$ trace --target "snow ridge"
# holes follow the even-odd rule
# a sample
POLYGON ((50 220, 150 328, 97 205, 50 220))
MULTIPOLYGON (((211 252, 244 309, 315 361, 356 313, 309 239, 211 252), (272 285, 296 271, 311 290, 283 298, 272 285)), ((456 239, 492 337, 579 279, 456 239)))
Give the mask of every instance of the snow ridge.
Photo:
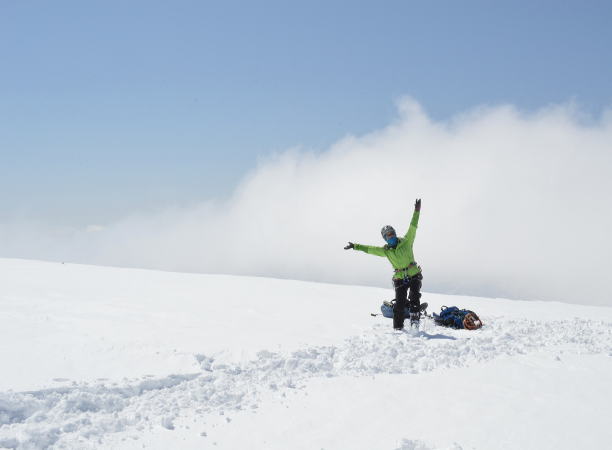
MULTIPOLYGON (((276 392, 282 397, 288 389, 303 389, 308 381, 314 377, 369 376, 380 374, 410 374, 448 368, 456 368, 489 361, 495 358, 518 355, 553 347, 559 358, 564 352, 612 355, 612 322, 579 319, 545 322, 488 317, 484 328, 475 332, 439 328, 428 322, 423 323, 420 333, 391 331, 389 321, 374 323, 371 332, 349 338, 339 345, 308 347, 286 354, 267 351, 260 351, 255 359, 238 364, 228 364, 206 355, 194 355, 201 367, 201 372, 146 380, 133 384, 79 384, 67 387, 26 392, 0 392, 0 447, 16 449, 78 447, 100 447, 106 434, 134 430, 141 431, 159 426, 172 430, 177 420, 187 413, 199 415, 205 420, 206 415, 241 410, 257 410, 262 392, 276 392)), ((416 441, 406 441, 404 448, 421 448, 416 441)))

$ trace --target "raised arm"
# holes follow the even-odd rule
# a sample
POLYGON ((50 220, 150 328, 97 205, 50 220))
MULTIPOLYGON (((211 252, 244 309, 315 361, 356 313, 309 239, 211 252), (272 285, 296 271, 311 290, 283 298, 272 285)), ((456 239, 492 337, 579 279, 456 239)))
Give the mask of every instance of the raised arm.
POLYGON ((415 203, 415 207, 414 211, 409 228, 405 236, 405 238, 408 244, 412 245, 414 241, 416 234, 420 214, 421 204, 421 199, 417 199, 415 203))

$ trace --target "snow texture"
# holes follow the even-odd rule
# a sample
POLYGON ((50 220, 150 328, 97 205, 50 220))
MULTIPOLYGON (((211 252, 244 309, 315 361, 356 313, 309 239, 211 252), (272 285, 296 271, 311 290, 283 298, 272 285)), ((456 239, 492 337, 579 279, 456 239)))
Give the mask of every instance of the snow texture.
MULTIPOLYGON (((426 295, 430 304, 458 304, 479 311, 486 326, 477 331, 445 329, 424 320, 420 331, 393 331, 389 319, 369 317, 368 312, 380 303, 375 294, 369 303, 354 304, 355 316, 342 331, 317 344, 315 335, 328 329, 316 327, 322 322, 340 321, 339 314, 324 314, 312 323, 294 319, 295 327, 305 328, 313 337, 313 343, 295 341, 290 332, 286 336, 287 345, 260 349, 253 341, 269 342, 269 338, 257 336, 258 327, 239 317, 238 311, 251 307, 268 327, 265 293, 278 300, 275 289, 261 291, 255 300, 224 307, 230 317, 234 308, 243 329, 228 335, 216 314, 210 314, 223 285, 230 291, 240 284, 247 290, 260 283, 282 290, 288 287, 306 297, 314 291, 341 307, 351 293, 382 294, 384 290, 245 278, 188 276, 206 281, 196 289, 199 297, 213 299, 208 302, 150 302, 159 317, 190 304, 192 310, 183 312, 183 326, 190 315, 201 315, 201 327, 211 327, 217 334, 214 344, 186 342, 178 351, 183 362, 185 349, 202 348, 201 352, 194 351, 181 373, 154 375, 142 372, 140 377, 100 377, 95 355, 84 356, 106 329, 102 325, 94 339, 80 341, 76 331, 71 345, 61 333, 36 334, 34 312, 41 303, 56 322, 75 314, 79 323, 86 308, 115 321, 127 315, 134 323, 147 318, 131 314, 119 305, 139 300, 137 291, 126 297, 119 287, 112 298, 91 303, 80 297, 73 298, 72 310, 63 301, 54 310, 53 297, 64 281, 53 276, 57 264, 2 260, 3 268, 29 268, 28 276, 36 275, 28 286, 17 278, 7 281, 1 298, 4 347, 18 351, 28 371, 44 373, 48 380, 35 389, 16 390, 9 387, 0 393, 0 447, 15 449, 50 448, 209 448, 383 448, 403 450, 485 448, 571 448, 586 428, 580 427, 555 447, 547 447, 535 434, 528 439, 509 436, 494 442, 477 436, 494 432, 501 424, 484 417, 472 417, 472 430, 463 431, 458 416, 467 409, 443 389, 427 388, 426 408, 404 405, 407 425, 411 415, 426 415, 436 425, 425 431, 394 426, 402 410, 389 418, 390 428, 371 432, 386 434, 373 444, 351 427, 350 420, 367 421, 369 411, 388 408, 385 404, 424 396, 415 390, 414 380, 426 387, 434 379, 441 384, 469 385, 459 390, 480 408, 489 407, 493 416, 516 396, 524 396, 525 411, 535 414, 561 404, 589 400, 589 392, 595 389, 603 411, 590 404, 588 416, 570 419, 589 424, 593 448, 604 448, 611 436, 606 427, 594 427, 611 414, 611 390, 608 382, 612 373, 612 322, 609 308, 591 308, 581 317, 570 317, 573 307, 556 303, 538 304, 537 313, 522 318, 515 312, 528 303, 491 300, 516 314, 491 314, 495 307, 483 307, 488 300, 426 295), (85 379, 61 378, 56 365, 40 366, 29 350, 34 341, 60 344, 76 361, 68 361, 61 373, 69 375, 81 352, 91 374, 85 379), (512 392, 498 392, 518 378, 544 396, 559 371, 560 397, 538 406, 541 399, 527 398, 518 385, 512 392), (16 324, 31 322, 31 329, 22 331, 21 341, 11 335, 8 311, 17 296, 25 308, 30 301, 32 315, 12 314, 16 324), (338 409, 334 432, 326 433, 312 424, 329 409, 338 409), (501 404, 491 405, 479 394, 489 391, 501 398, 501 404), (568 374, 584 392, 580 393, 563 381, 568 374), (489 372, 494 374, 476 386, 468 384, 489 372), (445 412, 430 413, 431 405, 443 405, 445 412), (331 397, 341 395, 344 401, 333 404, 331 397), (38 292, 47 303, 32 295, 32 289, 38 292), (370 402, 368 408, 356 407, 362 401, 370 402), (254 433, 252 422, 261 421, 254 433), (240 346, 250 340, 250 350, 240 346), (305 427, 296 430, 296 424, 304 422, 305 427), (443 433, 435 431, 440 427, 448 429, 443 433), (385 392, 398 384, 397 391, 385 392), (224 352, 224 345, 235 347, 224 352)), ((170 287, 179 293, 187 275, 117 269, 75 266, 62 269, 70 280, 77 280, 79 273, 106 286, 109 278, 116 278, 115 287, 125 275, 164 284, 174 280, 170 287)), ((150 352, 157 340, 124 334, 116 353, 121 362, 126 360, 126 347, 138 345, 127 353, 150 352)), ((133 362, 130 372, 149 369, 149 356, 133 362)), ((288 305, 283 321, 310 304, 288 305)), ((163 361, 169 352, 160 346, 163 361)), ((519 413, 512 425, 522 422, 519 413)), ((566 409, 559 407, 561 421, 566 409)), ((150 293, 148 284, 140 294, 150 293)))

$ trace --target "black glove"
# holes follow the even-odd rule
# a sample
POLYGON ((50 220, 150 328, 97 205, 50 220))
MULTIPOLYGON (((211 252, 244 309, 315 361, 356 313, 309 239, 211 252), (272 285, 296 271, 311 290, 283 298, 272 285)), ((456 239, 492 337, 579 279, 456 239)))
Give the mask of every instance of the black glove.
POLYGON ((350 242, 349 242, 347 246, 344 247, 345 250, 352 249, 354 248, 354 243, 350 242))
POLYGON ((415 202, 415 211, 420 211, 421 207, 421 199, 417 199, 415 202))

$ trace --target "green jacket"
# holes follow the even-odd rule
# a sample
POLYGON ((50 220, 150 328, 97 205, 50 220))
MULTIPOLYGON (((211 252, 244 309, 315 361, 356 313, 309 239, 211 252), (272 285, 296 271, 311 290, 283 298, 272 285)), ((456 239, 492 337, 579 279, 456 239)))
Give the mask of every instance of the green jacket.
POLYGON ((390 248, 387 244, 384 247, 370 246, 358 244, 354 244, 354 250, 359 250, 374 255, 385 257, 389 260, 396 271, 392 278, 401 279, 407 276, 413 276, 422 271, 421 268, 416 264, 413 253, 413 245, 416 234, 420 212, 415 210, 408 230, 403 238, 398 238, 399 242, 396 248, 390 248))

